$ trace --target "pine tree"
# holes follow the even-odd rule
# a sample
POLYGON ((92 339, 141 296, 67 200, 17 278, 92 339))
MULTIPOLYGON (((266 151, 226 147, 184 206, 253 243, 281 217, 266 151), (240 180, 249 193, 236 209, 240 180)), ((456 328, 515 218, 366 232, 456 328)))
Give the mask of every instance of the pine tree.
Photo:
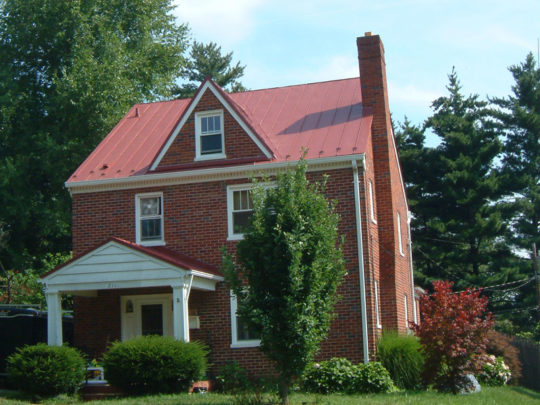
POLYGON ((232 65, 232 52, 222 55, 220 46, 213 42, 205 44, 194 41, 190 53, 184 72, 185 77, 189 82, 175 89, 174 93, 177 98, 185 98, 193 96, 202 81, 208 76, 212 78, 218 85, 230 92, 244 91, 245 89, 238 79, 243 76, 245 67, 240 65, 238 61, 236 65, 232 65))

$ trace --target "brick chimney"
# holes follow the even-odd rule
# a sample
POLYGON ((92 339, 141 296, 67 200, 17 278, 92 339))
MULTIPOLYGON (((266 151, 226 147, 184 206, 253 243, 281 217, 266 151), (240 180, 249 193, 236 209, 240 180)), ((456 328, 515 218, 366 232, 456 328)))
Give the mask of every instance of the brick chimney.
MULTIPOLYGON (((410 269, 407 259, 409 252, 400 251, 398 219, 400 219, 402 234, 401 246, 405 245, 408 235, 402 230, 406 230, 407 206, 403 191, 397 154, 391 124, 388 99, 384 47, 379 36, 366 31, 365 36, 357 38, 357 43, 360 74, 362 105, 373 113, 372 130, 373 164, 380 249, 380 277, 383 327, 405 331, 405 315, 404 301, 413 302, 413 293, 411 292, 410 269)), ((412 314, 412 307, 407 313, 412 314)))

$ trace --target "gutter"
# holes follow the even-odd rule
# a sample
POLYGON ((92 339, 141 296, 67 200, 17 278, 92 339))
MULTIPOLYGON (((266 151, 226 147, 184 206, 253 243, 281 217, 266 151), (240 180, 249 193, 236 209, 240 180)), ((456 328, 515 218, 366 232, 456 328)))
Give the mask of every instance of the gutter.
MULTIPOLYGON (((367 319, 366 296, 364 266, 363 241, 361 222, 360 198, 358 165, 356 160, 351 160, 353 172, 353 177, 355 204, 355 210, 357 242, 358 262, 360 286, 360 293, 361 309, 362 323, 363 353, 364 363, 368 364, 369 360, 368 327, 367 319)), ((362 171, 364 168, 365 160, 362 158, 362 171)))

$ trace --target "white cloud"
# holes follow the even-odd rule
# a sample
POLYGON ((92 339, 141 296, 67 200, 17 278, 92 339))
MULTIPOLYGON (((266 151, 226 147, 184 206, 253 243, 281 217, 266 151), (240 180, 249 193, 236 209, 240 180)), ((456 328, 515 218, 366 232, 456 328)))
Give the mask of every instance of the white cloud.
POLYGON ((257 9, 263 2, 263 0, 175 0, 174 3, 177 7, 174 12, 181 22, 188 22, 197 39, 204 42, 213 41, 217 42, 221 45, 229 46, 247 37, 253 31, 255 24, 255 13, 257 9))
POLYGON ((388 84, 389 96, 392 102, 406 103, 421 106, 427 106, 431 105, 432 101, 441 96, 441 94, 409 84, 403 85, 390 81, 388 84))

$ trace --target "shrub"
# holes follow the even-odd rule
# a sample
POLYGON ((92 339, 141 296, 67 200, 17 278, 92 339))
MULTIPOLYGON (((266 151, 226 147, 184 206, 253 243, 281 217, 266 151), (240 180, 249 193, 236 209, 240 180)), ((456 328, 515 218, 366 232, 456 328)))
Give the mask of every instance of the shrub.
POLYGON ((519 350, 512 343, 511 337, 494 330, 490 330, 487 335, 488 340, 486 348, 487 353, 499 357, 503 357, 505 364, 509 366, 511 373, 511 383, 516 384, 521 376, 521 363, 519 357, 519 350))
POLYGON ((354 377, 354 371, 353 364, 348 360, 344 358, 334 358, 320 363, 312 363, 307 367, 303 377, 303 387, 306 391, 311 392, 325 394, 337 392, 345 392, 349 391, 351 381, 354 377))
POLYGON ((176 340, 171 337, 155 336, 143 336, 127 341, 113 343, 105 355, 103 360, 105 376, 109 383, 129 393, 137 394, 156 393, 170 393, 184 391, 188 391, 193 382, 202 378, 207 368, 207 350, 205 346, 196 342, 188 343, 176 340))
POLYGON ((418 338, 412 335, 400 335, 395 332, 384 333, 379 340, 377 346, 377 353, 378 359, 381 363, 388 371, 393 381, 399 388, 406 389, 416 389, 420 388, 424 361, 424 357, 421 350, 422 349, 418 338))
POLYGON ((503 386, 510 380, 511 376, 511 372, 509 367, 504 363, 504 359, 501 357, 496 357, 493 355, 488 356, 486 361, 477 377, 481 383, 492 386, 503 386))
POLYGON ((443 392, 448 391, 457 394, 467 381, 466 374, 475 374, 483 364, 482 360, 485 355, 486 335, 493 323, 490 312, 486 316, 487 297, 480 297, 481 290, 468 290, 460 293, 452 293, 452 282, 434 281, 434 293, 430 296, 426 295, 421 297, 422 324, 412 326, 420 340, 425 356, 423 378, 426 383, 433 383, 436 389, 443 392))
POLYGON ((354 367, 354 377, 352 380, 348 391, 351 393, 384 393, 393 391, 395 387, 389 373, 380 362, 372 362, 365 364, 359 364, 354 367))
POLYGON ((349 360, 342 358, 332 358, 331 360, 311 364, 306 370, 303 377, 303 387, 306 391, 325 394, 338 392, 343 393, 373 393, 388 392, 394 390, 394 385, 388 371, 383 367, 381 363, 375 362, 364 364, 353 365, 349 360))
POLYGON ((45 397, 58 395, 63 393, 72 394, 76 393, 84 379, 85 371, 85 363, 82 356, 76 349, 65 346, 49 346, 41 342, 40 344, 20 348, 8 358, 6 370, 14 387, 26 393, 45 397))
POLYGON ((239 365, 236 361, 230 361, 225 364, 220 370, 219 374, 217 375, 216 379, 218 383, 218 387, 220 391, 228 393, 232 393, 244 391, 250 388, 250 382, 247 377, 245 369, 239 365))

